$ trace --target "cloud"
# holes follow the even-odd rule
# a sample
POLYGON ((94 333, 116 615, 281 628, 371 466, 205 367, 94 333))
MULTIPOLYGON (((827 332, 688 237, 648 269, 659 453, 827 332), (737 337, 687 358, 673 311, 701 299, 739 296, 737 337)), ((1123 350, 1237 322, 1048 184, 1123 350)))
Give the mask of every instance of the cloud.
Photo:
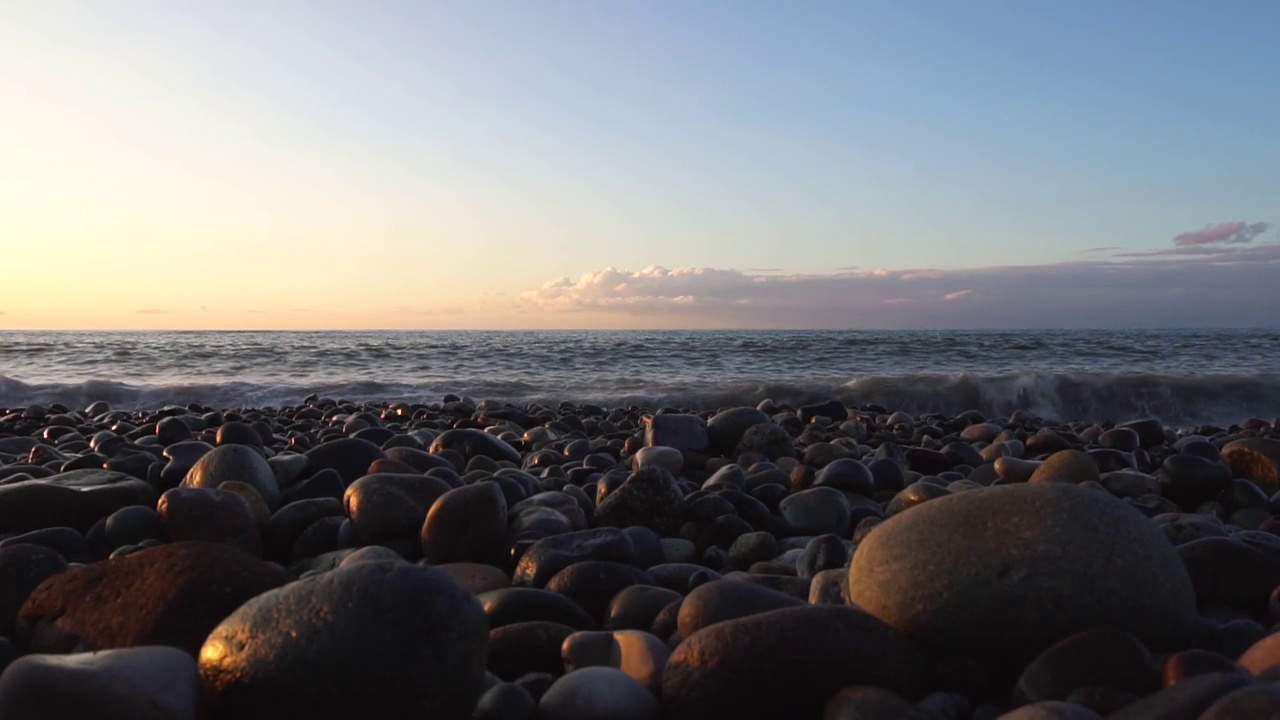
POLYGON ((762 273, 773 273, 782 272, 784 269, 775 267, 773 268, 747 268, 747 272, 762 273))
POLYGON ((559 278, 502 301, 519 314, 592 314, 592 323, 655 327, 917 327, 921 328, 1255 326, 1275 326, 1279 323, 1273 309, 1280 301, 1280 241, 1223 247, 1198 245, 1197 254, 1148 254, 1132 257, 1115 256, 1044 265, 996 266, 946 270, 933 268, 770 275, 707 267, 667 268, 651 266, 635 272, 611 268, 585 273, 576 279, 559 278))
POLYGON ((260 315, 261 314, 268 314, 264 311, 259 309, 248 309, 246 312, 250 314, 260 315))
POLYGON ((208 307, 206 306, 201 306, 200 308, 200 312, 205 313, 209 312, 208 311, 208 307))
POLYGON ((297 313, 309 313, 314 312, 309 308, 293 308, 290 312, 297 313))
POLYGON ((169 311, 165 309, 152 307, 154 308, 150 308, 140 309, 135 311, 136 314, 146 314, 150 315, 163 314, 167 314, 169 311))
POLYGON ((1196 246, 1223 243, 1248 243, 1258 236, 1266 232, 1271 227, 1269 223, 1261 222, 1249 224, 1238 221, 1221 223, 1214 225, 1206 225, 1203 229, 1181 233, 1173 238, 1174 245, 1179 247, 1196 246))

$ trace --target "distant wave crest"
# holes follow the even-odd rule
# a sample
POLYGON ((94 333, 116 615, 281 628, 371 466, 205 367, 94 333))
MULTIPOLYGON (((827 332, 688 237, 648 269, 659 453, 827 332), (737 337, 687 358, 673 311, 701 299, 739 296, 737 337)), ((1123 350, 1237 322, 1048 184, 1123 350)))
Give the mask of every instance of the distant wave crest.
POLYGON ((737 380, 721 383, 599 382, 567 387, 551 387, 516 381, 468 380, 449 385, 375 381, 361 381, 313 385, 240 382, 178 384, 136 384, 107 380, 66 383, 28 383, 0 375, 0 407, 58 404, 79 409, 94 401, 105 400, 121 410, 193 404, 223 408, 276 407, 300 404, 308 394, 358 402, 386 401, 435 402, 447 393, 520 404, 569 402, 621 406, 714 408, 738 405, 754 405, 764 399, 797 405, 836 399, 851 405, 879 404, 893 410, 952 414, 975 409, 989 416, 1007 415, 1020 408, 1051 419, 1120 420, 1149 416, 1177 425, 1213 424, 1226 425, 1252 417, 1270 418, 1280 414, 1280 374, 1182 376, 1153 374, 1025 373, 986 375, 963 373, 931 373, 859 376, 844 382, 815 382, 776 380, 737 380))

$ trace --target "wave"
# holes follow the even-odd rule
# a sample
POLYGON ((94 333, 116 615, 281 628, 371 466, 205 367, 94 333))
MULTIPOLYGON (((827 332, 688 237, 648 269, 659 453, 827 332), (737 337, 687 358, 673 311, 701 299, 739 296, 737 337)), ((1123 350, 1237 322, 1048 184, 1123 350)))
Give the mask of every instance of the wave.
POLYGON ((765 399, 797 405, 836 399, 851 405, 877 404, 893 410, 951 415, 975 409, 990 417, 1005 416, 1019 409, 1057 420, 1119 421, 1152 416, 1177 427, 1210 424, 1225 426, 1252 417, 1270 418, 1280 414, 1280 374, 1182 376, 1139 373, 1061 373, 1027 372, 986 375, 967 373, 929 373, 861 376, 844 381, 730 380, 715 383, 698 380, 660 382, 601 380, 571 385, 476 379, 447 384, 367 380, 310 384, 235 382, 136 384, 107 380, 62 383, 27 383, 0 375, 0 407, 58 404, 79 409, 101 399, 116 408, 132 410, 191 404, 220 408, 280 407, 300 404, 308 394, 356 402, 436 402, 446 393, 517 404, 591 403, 611 407, 619 406, 712 408, 756 404, 765 399))

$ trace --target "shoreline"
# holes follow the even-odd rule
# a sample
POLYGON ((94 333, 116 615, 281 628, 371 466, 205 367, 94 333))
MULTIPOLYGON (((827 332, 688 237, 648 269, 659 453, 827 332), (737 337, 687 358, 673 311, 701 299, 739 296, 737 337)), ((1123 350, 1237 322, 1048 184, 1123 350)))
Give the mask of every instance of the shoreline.
POLYGON ((175 717, 263 717, 285 713, 419 713, 432 707, 453 717, 575 718, 584 703, 623 719, 812 716, 1015 718, 1029 706, 1068 702, 1078 717, 1096 718, 1129 706, 1152 717, 1175 711, 1202 667, 1245 668, 1218 695, 1249 687, 1246 675, 1280 665, 1266 649, 1280 580, 1280 420, 1244 419, 1237 425, 1176 430, 1156 420, 1056 423, 1023 411, 992 418, 976 411, 915 415, 880 406, 826 402, 694 409, 480 403, 453 394, 428 403, 350 403, 315 395, 280 409, 217 410, 200 405, 120 411, 101 401, 84 407, 32 406, 0 412, 0 577, 20 577, 0 611, 0 709, 80 691, 114 707, 172 706, 175 717), (58 655, 100 649, 91 670, 66 670, 58 655))

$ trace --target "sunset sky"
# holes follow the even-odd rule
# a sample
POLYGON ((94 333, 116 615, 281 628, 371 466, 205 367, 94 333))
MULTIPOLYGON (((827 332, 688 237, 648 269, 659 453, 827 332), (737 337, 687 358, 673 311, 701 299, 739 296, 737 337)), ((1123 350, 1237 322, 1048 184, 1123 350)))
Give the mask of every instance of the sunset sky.
POLYGON ((1280 4, 1264 0, 1089 2, 882 0, 827 2, 391 2, 247 2, 0 0, 0 328, 341 328, 1274 326, 1280 323, 1280 57, 1275 42, 1280 4))

